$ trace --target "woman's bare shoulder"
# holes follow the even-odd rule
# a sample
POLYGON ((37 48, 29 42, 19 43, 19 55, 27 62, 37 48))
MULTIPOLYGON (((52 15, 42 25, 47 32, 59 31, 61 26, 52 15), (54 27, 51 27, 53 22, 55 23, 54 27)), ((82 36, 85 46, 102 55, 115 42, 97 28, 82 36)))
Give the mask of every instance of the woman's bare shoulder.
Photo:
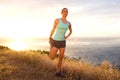
POLYGON ((60 19, 58 18, 56 18, 55 21, 55 23, 58 23, 60 19))

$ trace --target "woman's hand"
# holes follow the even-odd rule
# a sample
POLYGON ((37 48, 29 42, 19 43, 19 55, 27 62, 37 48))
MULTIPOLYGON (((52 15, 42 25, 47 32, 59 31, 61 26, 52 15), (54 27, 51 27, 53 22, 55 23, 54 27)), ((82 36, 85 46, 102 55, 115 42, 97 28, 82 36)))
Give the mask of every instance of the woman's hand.
POLYGON ((67 39, 67 36, 64 36, 64 39, 67 39))
POLYGON ((51 44, 53 40, 54 39, 50 37, 49 40, 50 45, 51 44))

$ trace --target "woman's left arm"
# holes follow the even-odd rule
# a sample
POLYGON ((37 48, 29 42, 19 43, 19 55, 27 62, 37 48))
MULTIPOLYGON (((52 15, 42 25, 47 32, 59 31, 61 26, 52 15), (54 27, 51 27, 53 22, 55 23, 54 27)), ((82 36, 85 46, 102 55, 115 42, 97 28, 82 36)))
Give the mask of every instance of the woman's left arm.
POLYGON ((72 26, 70 22, 69 23, 69 32, 67 36, 65 36, 65 40, 66 39, 72 34, 72 26))

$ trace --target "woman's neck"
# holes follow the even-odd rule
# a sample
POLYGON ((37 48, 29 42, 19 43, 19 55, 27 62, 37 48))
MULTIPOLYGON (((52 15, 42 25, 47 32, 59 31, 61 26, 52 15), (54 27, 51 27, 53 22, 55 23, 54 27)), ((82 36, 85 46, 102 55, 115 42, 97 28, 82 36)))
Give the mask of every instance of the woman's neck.
POLYGON ((62 20, 65 21, 66 21, 66 17, 62 17, 62 20))
POLYGON ((63 17, 61 18, 63 23, 66 23, 67 22, 66 18, 63 17))

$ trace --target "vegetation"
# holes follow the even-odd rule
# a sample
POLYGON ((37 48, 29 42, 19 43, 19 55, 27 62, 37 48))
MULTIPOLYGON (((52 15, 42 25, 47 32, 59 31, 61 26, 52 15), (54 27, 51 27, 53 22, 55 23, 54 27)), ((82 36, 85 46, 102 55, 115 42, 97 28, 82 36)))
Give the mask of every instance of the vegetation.
POLYGON ((63 61, 63 66, 62 66, 64 74, 65 74, 65 78, 60 78, 55 76, 55 65, 57 62, 57 57, 53 62, 50 58, 49 60, 48 53, 50 52, 46 51, 40 51, 42 50, 33 51, 35 50, 23 51, 17 51, 11 50, 8 48, 7 47, 3 48, 0 47, 0 80, 120 80, 120 71, 116 68, 112 68, 110 63, 108 62, 110 61, 104 61, 98 66, 92 65, 91 63, 83 62, 81 59, 77 61, 66 58, 63 61))

